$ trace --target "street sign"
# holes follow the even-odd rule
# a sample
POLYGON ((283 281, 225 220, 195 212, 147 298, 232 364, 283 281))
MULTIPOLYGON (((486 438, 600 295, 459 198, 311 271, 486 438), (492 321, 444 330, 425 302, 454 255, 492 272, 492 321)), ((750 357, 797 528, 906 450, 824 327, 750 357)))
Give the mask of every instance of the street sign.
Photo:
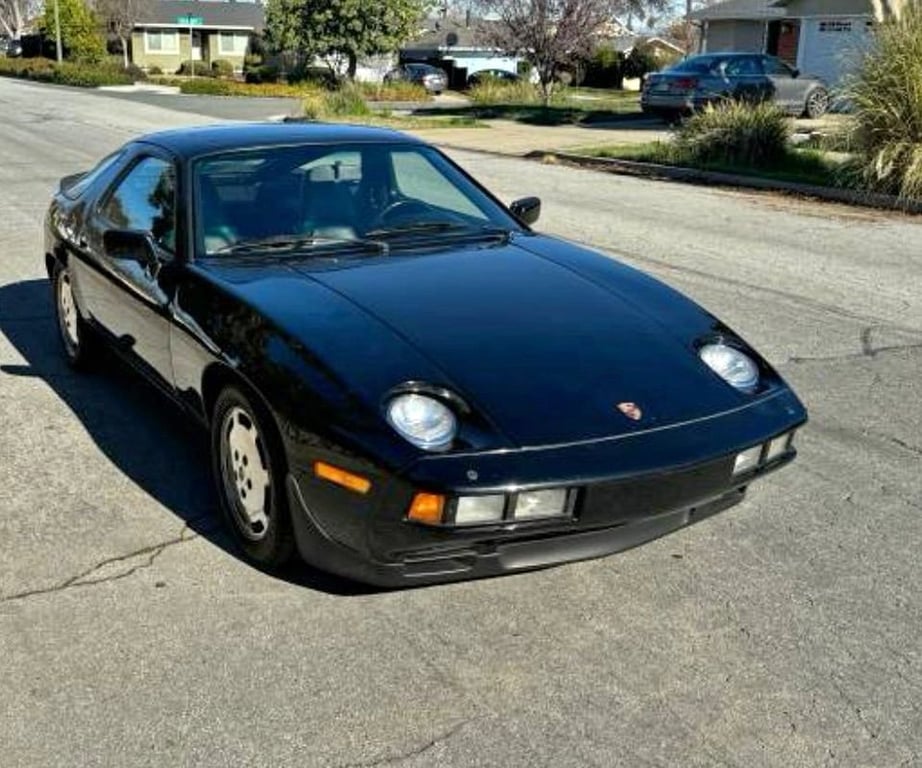
POLYGON ((194 26, 203 25, 204 21, 203 17, 195 16, 191 14, 184 15, 176 16, 176 23, 188 26, 194 26))

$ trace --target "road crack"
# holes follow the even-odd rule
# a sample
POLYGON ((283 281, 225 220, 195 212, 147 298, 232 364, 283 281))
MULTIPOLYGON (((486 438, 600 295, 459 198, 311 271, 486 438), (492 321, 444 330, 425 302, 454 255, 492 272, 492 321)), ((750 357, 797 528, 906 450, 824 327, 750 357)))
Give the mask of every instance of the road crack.
POLYGON ((922 343, 917 343, 901 345, 891 345, 873 348, 862 343, 862 351, 835 355, 808 357, 793 356, 780 365, 822 362, 829 362, 876 358, 880 354, 908 351, 922 350, 922 343))
POLYGON ((414 747, 402 752, 365 761, 344 764, 339 768, 375 768, 379 766, 394 765, 424 754, 438 745, 450 740, 474 719, 465 719, 420 746, 414 747))
POLYGON ((185 524, 178 536, 159 543, 147 546, 122 555, 115 556, 101 560, 83 571, 52 586, 30 589, 0 597, 0 603, 4 603, 59 592, 78 587, 88 587, 124 579, 140 571, 151 567, 164 551, 171 547, 197 539, 199 535, 191 530, 188 524, 185 524))

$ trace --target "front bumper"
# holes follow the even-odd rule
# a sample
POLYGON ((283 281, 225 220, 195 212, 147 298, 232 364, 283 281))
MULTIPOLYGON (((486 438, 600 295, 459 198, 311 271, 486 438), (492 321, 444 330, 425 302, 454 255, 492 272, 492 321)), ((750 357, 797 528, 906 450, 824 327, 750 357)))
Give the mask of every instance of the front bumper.
POLYGON ((370 559, 332 539, 317 524, 300 493, 296 481, 289 476, 288 489, 298 547, 303 558, 312 565, 326 571, 358 581, 382 587, 418 586, 508 574, 610 555, 650 541, 704 519, 733 506, 744 499, 745 488, 733 489, 718 497, 691 507, 638 519, 630 523, 594 530, 566 533, 535 532, 522 538, 479 542, 475 545, 410 554, 395 562, 383 562, 370 559))
MULTIPOLYGON (((747 474, 733 475, 734 460, 738 452, 798 428, 807 418, 802 406, 793 394, 786 390, 746 407, 701 421, 589 443, 480 454, 449 454, 427 457, 396 476, 357 464, 345 468, 372 478, 372 493, 361 496, 313 477, 310 472, 296 472, 288 479, 288 495, 300 551, 307 561, 323 569, 361 581, 386 586, 435 583, 515 572, 610 554, 658 537, 739 503, 749 483, 791 462, 795 455, 793 447, 747 474), (443 528, 416 524, 405 519, 414 493, 420 490, 450 494, 490 493, 560 486, 579 489, 572 517, 510 522, 470 528, 443 528)), ((345 457, 321 456, 321 460, 343 463, 345 457)))

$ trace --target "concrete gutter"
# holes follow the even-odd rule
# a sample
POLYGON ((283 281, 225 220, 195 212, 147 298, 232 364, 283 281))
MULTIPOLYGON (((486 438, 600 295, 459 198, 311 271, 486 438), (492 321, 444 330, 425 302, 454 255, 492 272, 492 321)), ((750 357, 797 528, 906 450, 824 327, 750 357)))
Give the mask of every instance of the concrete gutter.
POLYGON ((922 214, 922 201, 910 201, 890 195, 863 192, 721 172, 704 170, 621 159, 595 157, 565 152, 532 151, 524 155, 528 159, 546 161, 550 158, 576 166, 620 174, 638 176, 654 179, 681 181, 691 183, 718 185, 778 192, 851 205, 898 211, 913 214, 922 214))

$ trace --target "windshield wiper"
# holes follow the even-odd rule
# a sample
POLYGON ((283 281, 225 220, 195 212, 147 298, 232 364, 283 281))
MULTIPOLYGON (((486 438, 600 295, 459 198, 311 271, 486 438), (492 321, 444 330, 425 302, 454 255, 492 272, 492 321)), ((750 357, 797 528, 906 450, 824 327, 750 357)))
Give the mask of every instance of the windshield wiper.
POLYGON ((330 237, 277 235, 268 237, 245 240, 213 251, 211 255, 230 254, 244 254, 266 252, 279 255, 301 253, 306 251, 313 252, 320 250, 373 250, 383 255, 388 255, 389 249, 387 243, 374 240, 355 238, 334 238, 330 237))
POLYGON ((431 222, 421 222, 394 227, 373 229, 365 234, 369 237, 378 237, 412 235, 420 234, 455 233, 468 235, 481 236, 502 237, 506 238, 511 235, 511 231, 502 227, 491 225, 473 225, 461 222, 447 221, 433 221, 431 222))

